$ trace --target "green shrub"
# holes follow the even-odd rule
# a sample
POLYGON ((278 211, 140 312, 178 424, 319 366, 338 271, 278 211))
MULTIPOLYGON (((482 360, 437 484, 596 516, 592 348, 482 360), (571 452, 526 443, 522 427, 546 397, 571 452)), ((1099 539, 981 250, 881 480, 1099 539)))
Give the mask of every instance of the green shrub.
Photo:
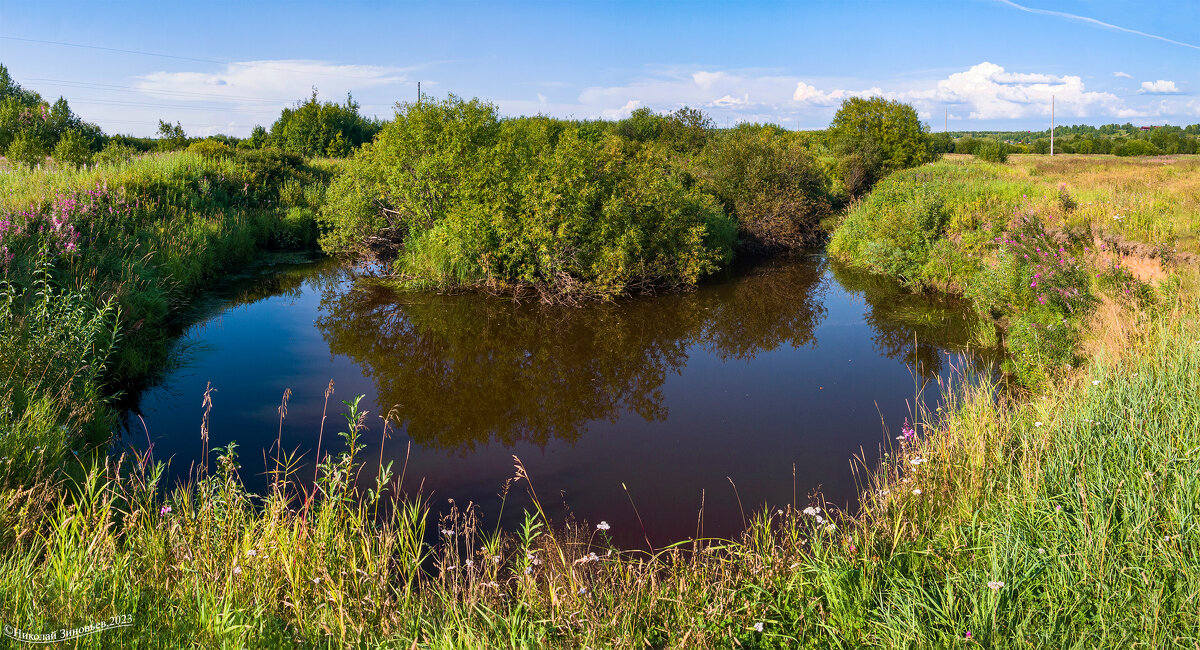
POLYGON ((89 164, 93 158, 89 143, 79 131, 73 129, 65 132, 53 149, 52 157, 56 162, 77 168, 89 164))
POLYGON ((404 106, 371 144, 364 146, 333 182, 320 218, 326 229, 321 245, 329 252, 351 252, 387 260, 397 274, 411 284, 441 286, 482 283, 509 288, 534 287, 548 299, 607 298, 654 286, 689 286, 724 263, 731 254, 730 221, 713 198, 689 186, 688 178, 671 160, 667 148, 657 143, 633 144, 615 135, 581 134, 578 125, 541 117, 500 121, 493 105, 454 98, 404 106))
POLYGON ((880 184, 849 213, 831 239, 829 253, 860 268, 896 277, 915 287, 924 286, 927 280, 923 271, 929 262, 932 245, 944 234, 950 216, 946 206, 946 196, 939 185, 921 182, 919 174, 901 179, 890 179, 880 184))
POLYGON ((981 160, 996 163, 1003 163, 1007 161, 1008 153, 1008 147, 1005 143, 993 140, 985 140, 975 147, 974 155, 981 160))
POLYGON ((121 164, 127 162, 140 153, 137 149, 133 147, 114 140, 109 142, 101 151, 94 155, 93 160, 96 164, 113 165, 121 164))
POLYGON ((10 162, 29 168, 37 167, 46 161, 46 149, 39 138, 25 131, 19 131, 9 145, 5 155, 10 162))
POLYGON ((234 156, 234 149, 228 145, 217 140, 211 139, 205 139, 193 143, 188 146, 186 151, 211 159, 222 159, 234 156))
POLYGON ((780 129, 753 125, 743 125, 710 138, 697 167, 701 189, 714 195, 737 221, 742 248, 757 251, 796 248, 815 243, 821 235, 819 222, 831 212, 826 176, 801 141, 780 129))
POLYGON ((1123 142, 1114 148, 1113 153, 1118 156, 1145 156, 1162 155, 1162 151, 1152 143, 1146 140, 1136 139, 1131 139, 1123 142))
POLYGON ((1010 319, 1006 340, 1012 372, 1023 385, 1034 389, 1044 387, 1055 374, 1061 374, 1075 363, 1075 350, 1079 340, 1079 336, 1073 324, 1058 311, 1050 308, 1039 308, 1014 314, 1010 319))

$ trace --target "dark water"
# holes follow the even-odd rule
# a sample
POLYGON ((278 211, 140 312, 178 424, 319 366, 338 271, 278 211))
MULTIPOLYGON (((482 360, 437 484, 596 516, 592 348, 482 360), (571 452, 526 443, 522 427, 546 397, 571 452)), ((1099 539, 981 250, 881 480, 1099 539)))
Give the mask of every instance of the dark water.
MULTIPOLYGON (((857 490, 850 463, 857 454, 873 465, 880 449, 899 430, 922 383, 926 400, 938 400, 937 376, 947 377, 969 339, 971 322, 957 304, 905 294, 888 281, 840 269, 818 254, 742 270, 690 292, 575 308, 551 308, 488 296, 400 293, 350 279, 346 271, 328 263, 282 264, 231 283, 211 295, 210 309, 179 343, 180 366, 138 400, 157 459, 172 458, 172 475, 179 479, 200 456, 201 399, 208 381, 212 383, 211 447, 238 441, 243 478, 253 490, 265 486, 263 452, 279 436, 279 404, 285 387, 292 391, 282 433, 283 447, 314 455, 328 380, 336 382, 321 450, 339 452, 342 400, 364 393, 363 407, 369 410, 366 455, 371 476, 380 456, 381 414, 393 412, 394 430, 384 445, 382 458, 401 466, 412 441, 403 488, 431 495, 435 509, 444 509, 449 500, 478 502, 493 520, 501 508, 498 492, 513 472, 513 454, 524 460, 540 497, 554 516, 569 512, 592 523, 607 520, 619 544, 645 544, 631 498, 655 546, 694 536, 704 494, 703 536, 734 536, 743 526, 743 515, 768 504, 804 503, 818 487, 832 505, 852 505, 857 490)), ((527 505, 522 488, 508 495, 505 524, 527 505)), ((124 441, 144 448, 147 435, 136 416, 124 441)))

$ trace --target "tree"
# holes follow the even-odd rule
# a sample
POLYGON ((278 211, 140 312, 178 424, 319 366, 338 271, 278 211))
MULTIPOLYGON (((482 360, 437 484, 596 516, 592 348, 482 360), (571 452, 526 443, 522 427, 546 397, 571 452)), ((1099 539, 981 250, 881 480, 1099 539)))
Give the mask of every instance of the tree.
POLYGON ((7 148, 6 155, 9 161, 31 168, 44 162, 46 154, 44 145, 37 137, 26 131, 19 131, 7 148))
POLYGON ((82 133, 75 129, 71 129, 63 133, 53 150, 52 157, 59 163, 73 166, 77 168, 90 163, 92 158, 92 153, 89 143, 82 133))
POLYGON ((920 122, 915 109, 910 105, 877 97, 866 99, 854 97, 845 100, 834 117, 828 132, 830 146, 843 160, 843 180, 850 194, 859 194, 884 175, 893 171, 925 163, 934 159, 933 147, 926 129, 920 122))
POLYGON ((159 149, 165 151, 171 151, 182 149, 187 143, 187 137, 179 122, 173 125, 160 119, 157 133, 159 137, 159 149))
POLYGON ((291 108, 284 108, 280 117, 272 126, 268 138, 269 144, 308 157, 330 156, 335 157, 345 157, 362 144, 371 141, 380 128, 378 121, 365 119, 359 113, 359 105, 349 94, 344 105, 328 102, 320 102, 315 87, 309 99, 291 108))

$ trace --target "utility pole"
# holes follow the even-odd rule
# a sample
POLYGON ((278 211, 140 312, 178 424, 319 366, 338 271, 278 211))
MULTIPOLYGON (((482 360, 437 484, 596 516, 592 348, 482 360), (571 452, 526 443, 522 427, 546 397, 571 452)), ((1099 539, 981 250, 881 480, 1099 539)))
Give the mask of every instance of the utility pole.
POLYGON ((1051 127, 1050 134, 1050 156, 1054 156, 1054 134, 1055 126, 1054 122, 1055 114, 1055 98, 1053 94, 1052 97, 1051 127))
POLYGON ((421 83, 419 80, 417 86, 418 93, 417 104, 420 105, 421 101, 421 83))

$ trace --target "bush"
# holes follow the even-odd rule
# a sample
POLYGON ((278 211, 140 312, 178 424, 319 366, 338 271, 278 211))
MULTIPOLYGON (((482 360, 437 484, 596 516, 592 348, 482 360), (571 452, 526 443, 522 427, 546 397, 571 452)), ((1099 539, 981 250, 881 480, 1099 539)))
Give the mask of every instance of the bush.
POLYGON ((81 133, 72 129, 64 133, 54 148, 52 156, 56 162, 77 168, 89 164, 92 159, 92 153, 88 142, 81 133))
POLYGON ((303 159, 301 155, 275 148, 267 148, 258 150, 236 150, 236 161, 247 172, 249 184, 260 187, 276 187, 282 184, 285 179, 289 177, 303 165, 303 159))
POLYGON ((960 154, 966 154, 971 155, 975 153, 982 140, 968 136, 965 136, 958 139, 955 143, 954 152, 960 154))
POLYGON ((234 149, 228 145, 219 141, 212 139, 206 139, 195 142, 188 146, 187 151, 210 159, 224 159, 234 156, 234 149))
POLYGON ((720 200, 727 212, 736 218, 743 248, 758 252, 801 247, 815 243, 821 237, 820 220, 831 212, 826 177, 804 145, 793 135, 776 128, 753 125, 742 125, 711 138, 699 160, 700 187, 720 200))
POLYGON ((931 247, 943 235, 949 220, 943 188, 936 184, 927 183, 916 177, 892 179, 881 184, 850 212, 834 234, 829 246, 831 254, 861 268, 899 278, 909 284, 919 287, 925 284, 925 268, 929 262, 931 247))
POLYGON ((1146 156, 1161 155, 1162 151, 1149 141, 1137 139, 1131 139, 1119 144, 1114 148, 1113 153, 1118 156, 1146 156))
POLYGON ((985 140, 975 148, 974 155, 978 158, 985 161, 996 163, 1003 163, 1007 161, 1008 153, 1008 148, 1006 144, 1002 142, 991 140, 985 140))
POLYGON ((441 287, 483 284, 512 290, 533 286, 548 300, 588 297, 607 298, 657 286, 689 286, 730 258, 734 227, 714 199, 689 186, 685 175, 670 162, 666 148, 654 143, 636 145, 609 133, 594 141, 576 125, 541 117, 501 121, 493 105, 451 98, 404 106, 371 143, 360 150, 332 183, 320 218, 326 229, 321 245, 329 252, 350 252, 387 261, 398 276, 410 284, 441 287))
POLYGON ((46 161, 46 150, 41 141, 35 136, 25 131, 20 131, 14 137, 5 154, 7 159, 12 163, 30 168, 40 165, 46 161))
POLYGON ((132 146, 113 140, 108 143, 102 150, 93 157, 93 161, 97 164, 104 164, 108 165, 121 164, 130 160, 139 153, 139 150, 132 146))
POLYGON ((256 129, 247 147, 260 148, 264 143, 306 157, 344 157, 363 144, 370 141, 381 127, 379 122, 362 117, 359 113, 359 106, 349 95, 344 105, 328 102, 319 102, 315 88, 312 94, 305 102, 298 102, 294 108, 285 108, 278 120, 272 125, 269 135, 256 129))

